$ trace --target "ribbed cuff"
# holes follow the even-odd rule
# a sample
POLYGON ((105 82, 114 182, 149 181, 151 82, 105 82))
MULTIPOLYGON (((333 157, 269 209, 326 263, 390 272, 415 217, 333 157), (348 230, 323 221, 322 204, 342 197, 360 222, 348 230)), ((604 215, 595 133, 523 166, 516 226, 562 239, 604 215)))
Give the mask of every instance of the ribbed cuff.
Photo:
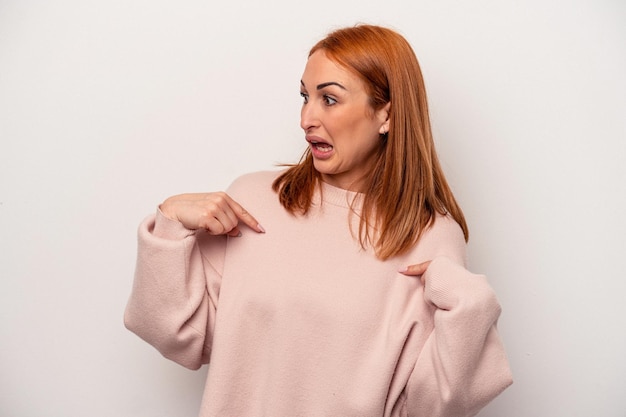
POLYGON ((170 240, 180 240, 195 234, 195 230, 190 230, 184 227, 179 221, 173 220, 167 217, 161 212, 160 208, 157 209, 152 227, 152 234, 157 237, 170 240))

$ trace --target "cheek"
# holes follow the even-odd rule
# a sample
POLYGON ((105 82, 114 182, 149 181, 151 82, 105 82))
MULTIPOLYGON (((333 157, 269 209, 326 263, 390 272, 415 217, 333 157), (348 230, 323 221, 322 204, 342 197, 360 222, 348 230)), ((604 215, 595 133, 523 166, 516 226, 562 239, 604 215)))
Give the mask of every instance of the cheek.
POLYGON ((372 118, 370 114, 364 115, 365 110, 359 109, 338 114, 328 115, 320 119, 325 130, 333 139, 337 147, 353 150, 358 154, 369 154, 371 149, 376 147, 380 136, 378 132, 379 126, 372 118))
POLYGON ((364 136, 368 130, 367 128, 368 124, 360 114, 356 115, 350 113, 348 114, 337 115, 336 117, 329 117, 324 120, 324 125, 328 132, 334 132, 338 139, 347 140, 351 142, 360 141, 364 136))

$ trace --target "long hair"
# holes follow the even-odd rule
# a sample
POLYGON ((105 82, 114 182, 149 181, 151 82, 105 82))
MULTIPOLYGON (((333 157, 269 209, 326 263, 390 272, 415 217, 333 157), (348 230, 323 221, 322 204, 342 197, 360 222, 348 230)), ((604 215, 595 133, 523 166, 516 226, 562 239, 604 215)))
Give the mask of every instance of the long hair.
MULTIPOLYGON (((406 252, 415 245, 423 233, 434 221, 437 213, 444 215, 449 213, 462 229, 467 241, 468 229, 463 213, 456 201, 446 180, 437 157, 432 136, 425 88, 420 68, 414 52, 409 44, 401 35, 390 29, 369 25, 359 25, 333 31, 310 50, 309 56, 321 49, 328 58, 356 75, 363 81, 373 109, 378 110, 391 101, 389 116, 389 132, 381 139, 382 145, 365 183, 358 236, 361 247, 373 246, 377 257, 384 260, 406 252)), ((281 203, 290 213, 305 215, 311 206, 314 192, 322 176, 314 169, 312 154, 308 148, 299 163, 292 166, 274 181, 273 188, 278 194, 281 203)))

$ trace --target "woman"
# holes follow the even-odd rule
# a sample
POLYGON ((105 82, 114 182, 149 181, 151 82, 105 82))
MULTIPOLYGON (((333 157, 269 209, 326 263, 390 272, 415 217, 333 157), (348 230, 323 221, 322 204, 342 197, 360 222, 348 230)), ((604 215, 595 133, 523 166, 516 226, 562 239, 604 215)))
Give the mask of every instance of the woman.
POLYGON ((227 192, 179 195, 169 198, 140 226, 138 259, 134 286, 125 315, 126 326, 171 359, 193 370, 211 361, 200 416, 472 416, 511 383, 510 369, 495 326, 501 309, 485 278, 464 270, 467 225, 446 182, 434 151, 423 82, 415 54, 402 36, 386 28, 362 25, 334 31, 312 48, 301 80, 302 110, 300 123, 309 146, 300 163, 283 171, 248 174, 235 181, 227 192))

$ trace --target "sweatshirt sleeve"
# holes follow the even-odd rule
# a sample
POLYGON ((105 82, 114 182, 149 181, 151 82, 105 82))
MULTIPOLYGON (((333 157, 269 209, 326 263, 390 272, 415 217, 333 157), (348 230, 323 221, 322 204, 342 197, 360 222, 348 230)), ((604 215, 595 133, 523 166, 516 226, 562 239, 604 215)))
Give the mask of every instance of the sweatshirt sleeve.
POLYGON ((158 210, 156 215, 151 215, 141 223, 138 233, 138 250, 135 276, 132 291, 124 315, 125 326, 154 347, 164 356, 190 369, 197 369, 204 363, 208 363, 210 355, 217 302, 219 292, 226 238, 222 236, 211 236, 186 229, 181 223, 167 218, 158 210))
POLYGON ((412 417, 459 417, 474 416, 488 403, 512 383, 512 377, 504 349, 496 328, 501 309, 494 293, 484 276, 472 274, 448 257, 440 256, 433 260, 424 276, 425 283, 424 294, 425 301, 435 306, 434 327, 419 356, 407 386, 407 403, 408 415, 412 417))

